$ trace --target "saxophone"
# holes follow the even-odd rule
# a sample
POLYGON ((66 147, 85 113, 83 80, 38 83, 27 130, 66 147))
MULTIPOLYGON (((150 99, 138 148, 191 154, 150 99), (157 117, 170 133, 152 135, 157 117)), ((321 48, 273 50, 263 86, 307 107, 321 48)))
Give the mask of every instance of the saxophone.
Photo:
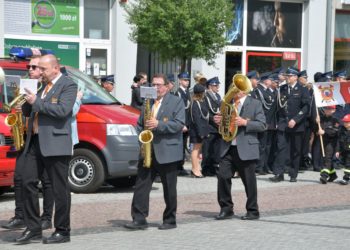
MULTIPOLYGON (((144 168, 150 168, 151 166, 151 159, 152 161, 151 154, 151 143, 153 140, 153 135, 152 131, 148 129, 145 129, 139 134, 139 141, 142 143, 141 148, 141 154, 144 159, 143 164, 144 168)), ((144 120, 144 129, 147 123, 145 122, 151 118, 151 110, 150 99, 146 99, 145 101, 144 120)))
POLYGON ((244 75, 240 74, 237 74, 233 76, 231 84, 228 91, 224 97, 221 104, 220 108, 220 112, 222 116, 221 122, 219 126, 219 132, 224 140, 228 142, 233 140, 236 136, 238 128, 234 123, 235 118, 239 115, 236 107, 232 104, 232 100, 237 99, 237 94, 242 91, 248 94, 252 89, 251 81, 244 75))

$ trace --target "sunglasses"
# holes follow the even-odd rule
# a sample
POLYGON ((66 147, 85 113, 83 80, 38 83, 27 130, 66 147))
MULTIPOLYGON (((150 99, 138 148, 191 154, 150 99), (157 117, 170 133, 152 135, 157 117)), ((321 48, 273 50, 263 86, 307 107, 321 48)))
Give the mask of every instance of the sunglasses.
POLYGON ((36 65, 26 65, 27 70, 33 69, 31 70, 36 70, 36 68, 40 67, 36 65))

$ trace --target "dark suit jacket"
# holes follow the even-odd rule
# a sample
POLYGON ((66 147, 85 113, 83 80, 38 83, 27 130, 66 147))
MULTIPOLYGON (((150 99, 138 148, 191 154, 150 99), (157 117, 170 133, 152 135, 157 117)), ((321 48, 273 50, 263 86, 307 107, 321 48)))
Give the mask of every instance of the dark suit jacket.
MULTIPOLYGON (((238 128, 237 137, 236 135, 238 153, 241 160, 254 160, 259 159, 259 148, 258 133, 266 130, 266 120, 261 103, 261 102, 247 95, 240 112, 240 117, 247 119, 249 119, 247 126, 242 126, 238 128)), ((221 139, 220 151, 220 155, 222 158, 226 154, 230 147, 232 142, 227 142, 221 139)))
POLYGON ((38 133, 40 148, 42 155, 46 157, 49 156, 55 156, 72 155, 73 149, 71 134, 71 129, 72 109, 76 99, 77 93, 77 84, 67 77, 62 75, 47 94, 45 98, 41 99, 41 95, 44 89, 38 92, 36 102, 32 105, 26 103, 22 106, 23 114, 26 116, 30 117, 28 127, 26 145, 25 143, 24 153, 27 152, 31 138, 35 113, 38 112, 38 133))
MULTIPOLYGON (((157 119, 159 122, 157 129, 152 130, 154 137, 152 142, 155 156, 157 160, 160 164, 170 163, 182 160, 183 158, 183 141, 182 130, 185 124, 185 110, 183 102, 180 98, 169 93, 167 93, 163 98, 162 102, 157 114, 157 119)), ((137 126, 137 130, 138 134, 144 129, 144 110, 142 110, 141 114, 138 120, 137 126)))

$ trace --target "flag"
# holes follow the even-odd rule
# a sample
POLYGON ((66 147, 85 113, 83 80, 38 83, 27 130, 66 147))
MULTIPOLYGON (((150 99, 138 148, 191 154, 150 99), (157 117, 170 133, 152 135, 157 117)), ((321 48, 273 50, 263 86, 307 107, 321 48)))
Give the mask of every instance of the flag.
POLYGON ((322 107, 334 105, 343 105, 346 103, 350 103, 350 82, 318 82, 313 84, 313 86, 315 101, 317 107, 322 107))

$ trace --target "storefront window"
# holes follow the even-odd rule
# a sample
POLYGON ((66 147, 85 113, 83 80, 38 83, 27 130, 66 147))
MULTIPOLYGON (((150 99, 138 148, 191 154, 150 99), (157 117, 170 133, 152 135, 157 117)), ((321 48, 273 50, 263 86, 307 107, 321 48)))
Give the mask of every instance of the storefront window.
POLYGON ((110 35, 109 34, 109 0, 98 0, 100 1, 92 0, 84 0, 84 37, 91 39, 109 39, 110 35))
POLYGON ((291 66, 295 67, 300 69, 300 53, 292 52, 247 52, 247 67, 246 71, 256 70, 261 73, 271 71, 275 69, 280 67, 287 68, 291 66))
POLYGON ((93 76, 102 76, 107 75, 107 49, 97 49, 87 48, 86 51, 86 74, 93 76))
POLYGON ((334 55, 334 71, 347 70, 348 74, 350 71, 350 11, 339 11, 336 13, 335 24, 335 32, 334 55))

